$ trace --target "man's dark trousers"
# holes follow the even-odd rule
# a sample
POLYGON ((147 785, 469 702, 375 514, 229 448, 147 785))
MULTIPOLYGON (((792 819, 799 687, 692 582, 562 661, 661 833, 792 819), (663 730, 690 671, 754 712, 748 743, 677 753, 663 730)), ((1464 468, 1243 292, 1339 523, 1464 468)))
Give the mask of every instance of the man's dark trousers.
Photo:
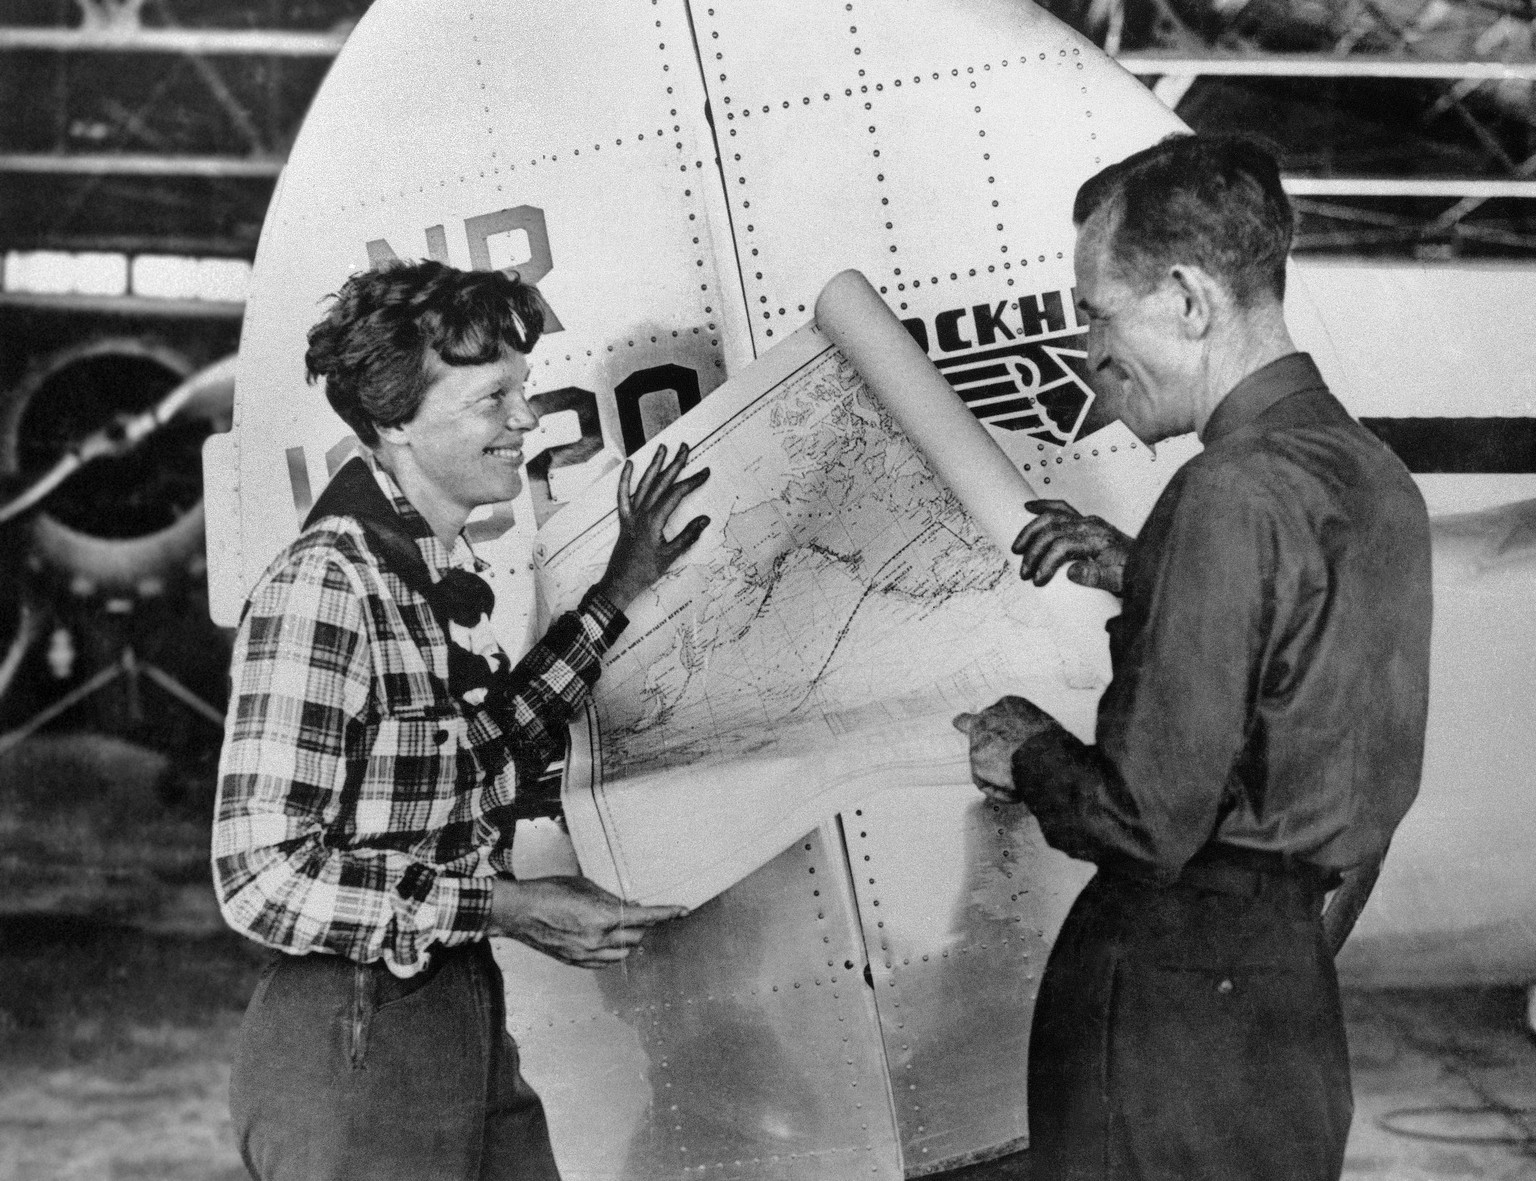
POLYGON ((407 980, 395 979, 381 963, 363 966, 332 955, 279 956, 260 979, 248 1008, 232 1072, 231 1105, 237 1141, 251 1176, 265 1181, 559 1181, 541 1102, 520 1075, 516 1045, 505 1031, 501 975, 484 941, 438 954, 428 974, 407 980))
POLYGON ((1282 872, 1254 872, 1221 865, 1188 871, 1181 881, 1165 888, 1101 869, 1073 906, 1048 962, 1034 1016, 1027 1083, 1032 1175, 1051 1181, 1338 1181, 1352 1112, 1349 1064, 1336 978, 1319 919, 1323 890, 1314 880, 1282 872))

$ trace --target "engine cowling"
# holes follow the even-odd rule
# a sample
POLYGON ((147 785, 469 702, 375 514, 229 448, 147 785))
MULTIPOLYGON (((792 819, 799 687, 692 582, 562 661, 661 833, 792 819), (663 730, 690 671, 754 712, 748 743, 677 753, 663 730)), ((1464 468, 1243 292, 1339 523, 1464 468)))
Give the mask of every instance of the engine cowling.
POLYGON ((60 583, 80 597, 153 597, 184 577, 200 575, 205 567, 200 447, 209 435, 229 428, 233 401, 233 366, 223 361, 196 372, 187 357, 165 346, 134 337, 108 337, 65 349, 45 358, 13 392, 0 413, 0 470, 19 491, 34 483, 88 435, 123 415, 141 414, 174 395, 180 403, 175 413, 124 454, 95 460, 82 467, 51 493, 25 527, 29 535, 28 566, 33 575, 60 583))

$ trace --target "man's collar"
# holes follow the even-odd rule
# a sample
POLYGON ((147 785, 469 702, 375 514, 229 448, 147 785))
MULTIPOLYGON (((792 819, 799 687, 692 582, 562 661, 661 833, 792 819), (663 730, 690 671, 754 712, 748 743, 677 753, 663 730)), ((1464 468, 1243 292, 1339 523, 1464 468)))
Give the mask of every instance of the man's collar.
POLYGON ((1326 383, 1309 354, 1302 352, 1293 352, 1268 363, 1241 380, 1218 404, 1200 433, 1201 443, 1208 446, 1246 426, 1283 398, 1305 390, 1326 389, 1326 383))

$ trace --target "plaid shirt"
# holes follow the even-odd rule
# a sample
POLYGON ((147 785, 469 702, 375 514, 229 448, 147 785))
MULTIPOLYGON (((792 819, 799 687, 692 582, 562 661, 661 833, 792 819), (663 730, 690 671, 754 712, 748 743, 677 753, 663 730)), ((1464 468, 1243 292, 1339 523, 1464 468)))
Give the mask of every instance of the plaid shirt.
MULTIPOLYGON (((225 920, 249 938, 290 953, 330 952, 364 963, 382 958, 393 973, 409 977, 425 967, 429 950, 482 939, 488 928, 494 873, 510 873, 517 767, 542 767, 565 751, 565 723, 597 679, 600 658, 625 625, 625 618, 593 589, 575 612, 561 616, 511 673, 516 686, 511 715, 496 718, 448 693, 448 641, 426 601, 378 563, 356 521, 332 515, 315 522, 266 570, 251 595, 234 644, 231 702, 221 760, 212 852, 216 886, 225 920)), ((489 575, 461 536, 450 553, 387 475, 376 468, 376 477, 437 580, 451 566, 489 575)), ((484 618, 464 645, 482 652, 496 645, 484 618)))

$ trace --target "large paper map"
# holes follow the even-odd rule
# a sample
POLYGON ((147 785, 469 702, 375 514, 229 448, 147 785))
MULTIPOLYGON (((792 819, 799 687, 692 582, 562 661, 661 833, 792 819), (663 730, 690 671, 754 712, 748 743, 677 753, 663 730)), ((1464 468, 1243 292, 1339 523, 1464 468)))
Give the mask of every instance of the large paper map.
MULTIPOLYGON (((649 773, 710 759, 737 759, 761 753, 787 725, 820 721, 835 735, 870 711, 890 710, 908 695, 929 699, 946 688, 954 700, 966 700, 1014 659, 975 639, 986 636, 1030 649, 1025 655, 1048 665, 1059 659, 1038 606, 1025 595, 1008 593, 1008 567, 838 351, 825 344, 817 357, 700 443, 697 462, 708 463, 723 495, 703 507, 714 522, 695 559, 651 591, 634 609, 635 620, 665 621, 622 640, 606 665, 596 707, 602 737, 605 775, 649 773)), ((554 560, 544 569, 577 575, 558 595, 566 603, 579 596, 602 565, 554 560)), ((585 541, 605 560, 612 532, 605 527, 585 541)))
MULTIPOLYGON (((606 886, 637 900, 700 901, 863 792, 890 785, 967 783, 966 741, 949 723, 955 712, 983 707, 1005 692, 1025 693, 1086 737, 1091 731, 1095 691, 1071 688, 1042 592, 1025 585, 848 360, 815 326, 806 326, 667 430, 651 446, 689 442, 694 465, 708 465, 712 478, 677 515, 708 514, 712 525, 684 561, 630 607, 630 626, 607 657, 568 785, 566 806, 583 869, 606 886), (667 842, 686 842, 688 865, 668 864, 667 842), (596 860, 615 864, 611 878, 596 860)), ((571 607, 603 570, 617 529, 613 478, 604 480, 544 526, 537 551, 542 590, 554 612, 571 607)))

